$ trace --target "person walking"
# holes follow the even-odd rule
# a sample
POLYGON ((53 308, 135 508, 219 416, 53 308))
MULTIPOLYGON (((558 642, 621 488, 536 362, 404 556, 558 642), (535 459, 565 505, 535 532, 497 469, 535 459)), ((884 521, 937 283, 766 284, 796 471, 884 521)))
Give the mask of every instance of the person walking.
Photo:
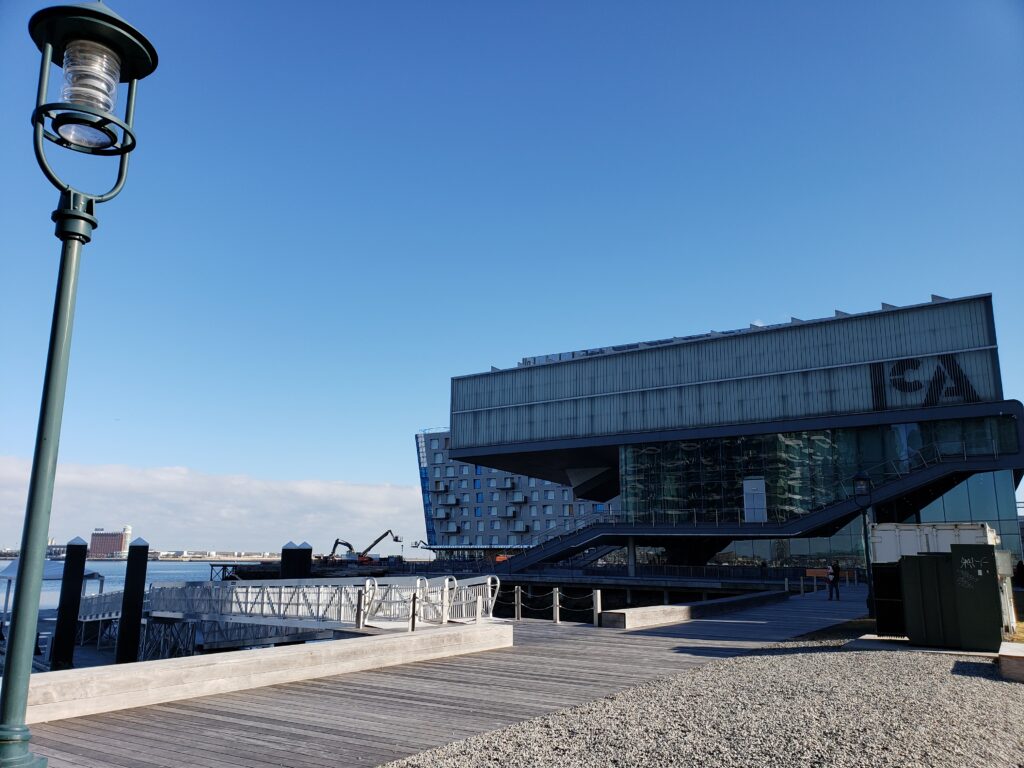
POLYGON ((839 591, 840 569, 838 562, 836 561, 827 567, 826 577, 828 588, 828 600, 831 601, 834 595, 836 600, 839 601, 839 591))

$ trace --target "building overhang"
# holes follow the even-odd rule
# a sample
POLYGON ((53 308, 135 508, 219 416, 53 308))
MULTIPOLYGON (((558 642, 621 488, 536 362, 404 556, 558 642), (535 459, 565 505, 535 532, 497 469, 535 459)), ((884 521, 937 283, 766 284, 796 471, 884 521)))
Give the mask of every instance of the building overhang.
POLYGON ((853 428, 905 423, 998 416, 1010 416, 1017 421, 1018 446, 1024 449, 1024 405, 1018 400, 997 401, 831 415, 773 421, 661 431, 638 432, 465 448, 452 447, 449 454, 454 459, 572 486, 577 497, 602 502, 619 494, 619 447, 636 444, 787 433, 813 430, 853 428), (586 479, 579 486, 573 484, 573 477, 586 479))

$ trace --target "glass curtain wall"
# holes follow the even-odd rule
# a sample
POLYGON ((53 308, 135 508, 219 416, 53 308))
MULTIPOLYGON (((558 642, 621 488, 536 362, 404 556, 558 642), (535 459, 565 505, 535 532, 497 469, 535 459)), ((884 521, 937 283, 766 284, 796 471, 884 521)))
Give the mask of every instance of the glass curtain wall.
MULTIPOLYGON (((921 523, 985 522, 1001 535, 1001 548, 1011 551, 1015 562, 1024 558, 1017 520, 1015 490, 1012 470, 974 474, 920 511, 921 523)), ((713 558, 712 562, 750 565, 764 562, 771 566, 821 567, 837 559, 844 567, 864 564, 862 522, 859 515, 831 537, 735 541, 713 558)))
POLYGON ((852 429, 832 429, 689 441, 672 441, 620 447, 622 514, 634 522, 669 523, 744 522, 744 483, 763 481, 768 522, 781 522, 805 515, 851 497, 853 475, 865 470, 876 486, 946 458, 1017 452, 1017 427, 1010 417, 995 417, 886 425, 852 429))

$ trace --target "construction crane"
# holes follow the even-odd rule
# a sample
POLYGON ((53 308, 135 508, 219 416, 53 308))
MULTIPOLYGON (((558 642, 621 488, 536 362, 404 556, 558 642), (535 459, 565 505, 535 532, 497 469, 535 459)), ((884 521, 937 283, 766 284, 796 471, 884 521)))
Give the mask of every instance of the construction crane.
POLYGON ((389 529, 382 534, 363 550, 357 553, 354 548, 349 542, 336 538, 330 554, 327 558, 329 560, 335 560, 338 547, 343 544, 347 549, 348 554, 353 557, 345 559, 354 559, 360 564, 368 564, 373 562, 369 555, 370 551, 378 544, 387 537, 390 536, 394 542, 399 543, 404 539, 389 529))
POLYGON ((336 539, 333 546, 331 551, 328 557, 330 559, 334 559, 339 545, 344 545, 347 549, 349 553, 354 553, 355 551, 353 546, 348 542, 340 539, 336 539))

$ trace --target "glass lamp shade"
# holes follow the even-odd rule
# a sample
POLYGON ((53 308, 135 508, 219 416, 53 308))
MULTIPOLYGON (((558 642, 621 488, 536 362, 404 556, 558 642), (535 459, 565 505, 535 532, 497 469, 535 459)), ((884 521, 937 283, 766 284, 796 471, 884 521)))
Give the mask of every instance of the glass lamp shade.
MULTIPOLYGON (((64 57, 64 82, 62 90, 62 101, 91 107, 111 113, 115 105, 121 65, 118 55, 108 47, 91 41, 80 40, 69 43, 66 47, 64 57)), ((114 143, 108 133, 87 125, 68 123, 58 128, 58 133, 67 141, 80 146, 92 148, 106 148, 114 143)))

